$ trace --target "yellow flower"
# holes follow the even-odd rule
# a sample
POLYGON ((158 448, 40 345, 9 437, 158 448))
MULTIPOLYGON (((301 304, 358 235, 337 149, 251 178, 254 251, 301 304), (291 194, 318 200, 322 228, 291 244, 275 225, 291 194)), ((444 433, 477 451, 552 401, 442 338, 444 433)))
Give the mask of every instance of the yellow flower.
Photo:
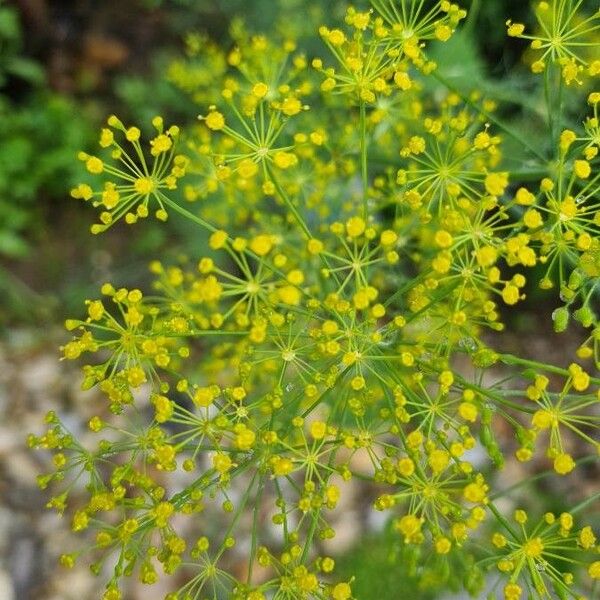
POLYGON ((134 183, 134 188, 137 193, 143 195, 147 195, 154 191, 156 185, 154 181, 149 177, 142 177, 137 179, 134 183))
POLYGON ((504 600, 520 600, 522 592, 522 590, 520 586, 514 583, 508 583, 504 588, 504 600))
POLYGON ((169 502, 160 502, 153 510, 154 517, 157 525, 160 527, 166 527, 168 520, 173 513, 175 509, 174 505, 169 502))
POLYGON ((247 451, 251 449, 255 442, 256 438, 256 434, 251 430, 244 427, 240 427, 236 436, 235 440, 235 444, 237 448, 243 451, 247 451))
POLYGON ((344 44, 346 40, 344 33, 340 29, 335 29, 330 31, 327 37, 328 41, 334 46, 340 46, 344 44))
POLYGON ((281 106, 281 110, 284 114, 288 116, 292 116, 298 114, 302 109, 302 105, 299 99, 292 97, 286 97, 283 102, 281 106))
POLYGON ((352 593, 349 583, 342 582, 344 583, 339 583, 334 586, 332 590, 332 600, 347 600, 351 597, 352 593))
POLYGON ((535 201, 535 197, 530 191, 523 187, 522 187, 517 190, 515 198, 518 204, 523 205, 532 205, 535 201))
POLYGON ((258 164, 253 160, 249 158, 240 161, 237 167, 237 173, 243 178, 248 179, 252 177, 258 173, 259 169, 258 164))
POLYGON ((229 455, 221 453, 217 453, 213 455, 213 467, 220 473, 227 473, 233 466, 232 460, 229 455))
POLYGON ((409 542, 415 540, 420 533, 423 521, 423 520, 413 515, 409 514, 402 517, 395 525, 396 529, 404 535, 406 541, 409 542))
POLYGON ((104 164, 99 158, 91 156, 86 161, 86 167, 89 172, 93 174, 98 174, 102 173, 104 169, 104 164))
POLYGON ((508 173, 491 173, 486 176, 484 183, 486 191, 493 196, 501 196, 508 185, 508 173))
POLYGON ((486 497, 486 486, 481 482, 475 482, 469 484, 464 488, 463 493, 464 498, 468 501, 474 503, 479 503, 483 501, 486 497))
POLYGON ((293 470, 293 463, 289 458, 285 457, 275 457, 272 462, 273 473, 277 476, 284 476, 290 474, 293 470))
POLYGON ((442 41, 446 41, 451 37, 453 32, 451 28, 447 25, 438 25, 435 29, 435 36, 438 40, 442 41))
POLYGON ((100 135, 99 145, 104 148, 105 148, 113 144, 114 140, 114 135, 111 129, 103 128, 101 131, 101 137, 100 135))
POLYGON ((532 419, 532 423, 536 428, 541 429, 546 429, 550 427, 555 421, 555 419, 551 413, 546 410, 539 410, 534 413, 532 419))
POLYGON ((252 94, 257 98, 261 99, 267 95, 269 90, 268 85, 262 82, 257 82, 252 88, 252 94))
POLYGON ((428 463, 432 469, 433 473, 438 474, 445 470, 448 465, 450 461, 450 456, 447 451, 438 449, 431 452, 428 459, 428 463))
POLYGON ((365 379, 361 376, 355 376, 351 381, 351 386, 355 391, 359 391, 365 387, 365 379))
POLYGON ((494 247, 490 246, 481 246, 475 253, 478 264, 482 267, 489 267, 493 265, 497 260, 498 256, 498 252, 494 247))
POLYGON ((561 475, 565 475, 571 472, 575 467, 575 463, 570 455, 566 453, 561 453, 556 456, 554 460, 554 469, 557 473, 561 475))
POLYGON ((197 406, 202 407, 206 407, 210 406, 213 402, 215 397, 211 388, 207 387, 200 387, 195 391, 192 399, 197 406))
POLYGON ((346 230, 349 236, 353 238, 359 237, 364 233, 366 228, 366 224, 364 220, 360 217, 351 217, 346 223, 346 230))
POLYGON ((164 134, 157 135, 157 137, 150 141, 151 147, 151 153, 153 156, 157 156, 170 150, 173 145, 173 141, 168 135, 164 134))
POLYGON ((225 120, 223 114, 217 111, 211 111, 204 120, 208 128, 215 131, 222 130, 225 125, 225 120))
POLYGON ((310 239, 307 243, 307 249, 309 253, 309 254, 314 255, 321 253, 323 251, 324 247, 323 243, 319 240, 312 238, 314 239, 310 239))
POLYGON ((454 376, 452 372, 447 370, 441 372, 438 378, 439 383, 442 387, 447 388, 451 387, 454 381, 454 376))
POLYGON ((581 546, 585 549, 589 549, 593 548, 596 542, 596 537, 593 532, 592 528, 590 526, 586 526, 580 531, 579 538, 579 542, 581 546))
POLYGON ((588 572, 589 576, 593 579, 600 579, 600 561, 596 561, 592 563, 591 563, 588 568, 588 572))
POLYGON ((223 247, 228 238, 228 234, 224 231, 220 230, 215 232, 210 236, 209 241, 209 246, 213 249, 219 249, 223 247))
POLYGON ((509 19, 506 23, 507 27, 507 34, 511 37, 518 37, 522 35, 525 29, 524 25, 520 23, 512 23, 509 19))
POLYGON ((272 236, 264 234, 255 237, 251 241, 249 245, 250 249, 256 254, 261 257, 266 255, 270 252, 273 247, 273 241, 272 236))
POLYGON ((286 285, 278 289, 278 295, 280 299, 283 303, 295 306, 299 305, 301 300, 301 294, 300 290, 296 287, 292 285, 286 285))
POLYGON ((586 390, 589 386, 590 382, 590 377, 580 366, 573 362, 569 367, 569 372, 571 376, 572 385, 575 390, 582 392, 586 390))
POLYGON ((436 540, 434 545, 436 553, 441 554, 448 554, 452 547, 452 543, 447 537, 441 537, 436 540))
POLYGON ((459 413, 462 418, 467 421, 471 422, 475 422, 477 418, 478 414, 478 410, 476 405, 470 402, 462 402, 459 406, 459 413))
POLYGON ((505 303, 509 305, 513 305, 517 303, 520 298, 520 294, 519 289, 515 286, 511 284, 507 284, 502 291, 502 297, 505 303))
POLYGON ((386 230, 381 233, 380 240, 381 244, 385 246, 390 246, 396 243, 398 239, 398 235, 394 231, 390 230, 386 230))
POLYGON ((401 475, 405 477, 409 477, 414 473, 415 469, 415 465, 412 459, 408 458, 409 457, 405 457, 398 460, 397 468, 401 475))
POLYGON ((574 172, 578 178, 583 179, 588 179, 591 173, 591 168, 590 163, 586 160, 576 160, 574 163, 574 172))
POLYGON ((327 424, 321 421, 316 421, 311 424, 310 431, 311 435, 315 440, 319 440, 323 439, 325 435, 327 430, 327 424))
POLYGON ((561 151, 566 152, 572 144, 577 138, 576 133, 570 130, 565 130, 561 133, 560 140, 560 147, 561 151))
POLYGON ((542 216, 540 212, 534 209, 530 209, 525 212, 523 217, 523 221, 527 227, 531 229, 535 229, 543 225, 543 221, 542 216))
POLYGON ((279 151, 274 154, 273 161, 276 166, 282 169, 286 169, 297 164, 298 160, 296 154, 289 152, 279 151))
POLYGON ((411 89, 413 84, 408 73, 403 71, 399 71, 394 74, 394 82, 400 89, 405 91, 411 89))
POLYGON ((523 550, 526 556, 532 558, 537 558, 541 556, 544 550, 544 546, 541 537, 538 537, 527 540, 523 546, 523 550))
POLYGON ((436 245, 442 248, 449 248, 453 243, 453 238, 449 232, 442 230, 438 230, 435 235, 434 238, 436 245))

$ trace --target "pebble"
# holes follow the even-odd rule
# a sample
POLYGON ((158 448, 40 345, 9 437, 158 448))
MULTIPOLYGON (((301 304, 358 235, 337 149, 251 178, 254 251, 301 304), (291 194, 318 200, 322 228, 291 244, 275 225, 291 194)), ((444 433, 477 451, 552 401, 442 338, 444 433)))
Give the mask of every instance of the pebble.
POLYGON ((10 574, 6 571, 4 569, 0 569, 0 600, 16 600, 10 574))

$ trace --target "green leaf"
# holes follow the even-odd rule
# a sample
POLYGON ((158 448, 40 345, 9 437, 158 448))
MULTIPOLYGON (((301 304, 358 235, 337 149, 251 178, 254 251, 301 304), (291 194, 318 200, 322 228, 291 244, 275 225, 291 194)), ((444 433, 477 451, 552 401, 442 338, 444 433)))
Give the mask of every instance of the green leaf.
POLYGON ((467 88, 477 87, 485 78, 485 67, 475 40, 468 32, 459 31, 445 43, 433 43, 428 54, 437 63, 439 71, 447 78, 451 79, 453 83, 466 85, 467 88))
POLYGON ((16 11, 11 8, 5 7, 0 9, 0 37, 4 40, 19 40, 21 37, 20 27, 16 11))
POLYGON ((5 231, 0 231, 0 256, 4 255, 13 258, 18 258, 26 256, 29 250, 29 247, 25 241, 18 235, 14 232, 9 230, 5 231))
POLYGON ((45 81, 45 74, 44 70, 40 65, 33 61, 19 56, 11 58, 6 64, 5 69, 7 72, 20 78, 34 85, 42 85, 45 81))

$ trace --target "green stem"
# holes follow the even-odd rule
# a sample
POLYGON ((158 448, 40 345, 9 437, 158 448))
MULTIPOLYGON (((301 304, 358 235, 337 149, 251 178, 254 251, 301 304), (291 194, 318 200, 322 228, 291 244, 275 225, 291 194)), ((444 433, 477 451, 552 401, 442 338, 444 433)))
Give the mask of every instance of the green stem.
POLYGON ((317 528, 319 512, 317 511, 313 511, 312 516, 310 527, 301 557, 301 561, 304 562, 312 545, 312 540, 317 528))
MULTIPOLYGON (((200 217, 195 215, 172 200, 163 194, 161 194, 161 198, 162 202, 184 217, 188 219, 213 233, 219 230, 218 229, 200 217)), ((271 264, 263 262, 266 268, 278 276, 285 278, 285 274, 271 264)), ((248 256, 260 263, 261 258, 249 249, 242 250, 248 256)))
POLYGON ((520 143, 523 147, 527 149, 538 158, 546 164, 547 160, 542 153, 528 143, 521 135, 484 109, 476 105, 475 102, 463 94, 447 80, 444 76, 440 75, 437 71, 433 71, 432 76, 436 79, 450 91, 460 97, 463 102, 464 102, 488 120, 493 123, 508 135, 520 143))
POLYGON ((528 181, 538 181, 544 177, 548 177, 549 173, 548 170, 533 170, 529 171, 508 171, 510 177, 512 181, 519 181, 523 182, 528 181))
POLYGON ((462 29, 463 33, 472 34, 477 22, 481 6, 481 0, 472 0, 471 7, 469 8, 467 21, 462 29))
POLYGON ((268 175, 272 180, 278 194, 292 213, 294 217, 307 239, 311 239, 312 235, 307 225, 302 216, 277 179, 273 174, 270 168, 267 168, 268 175))
MULTIPOLYGON (((523 486, 556 474, 553 468, 523 480, 513 485, 490 496, 490 500, 494 500, 508 495, 523 486)), ((597 456, 590 455, 575 461, 578 466, 597 460, 597 456)))
POLYGON ((576 506, 569 510, 570 514, 575 514, 579 512, 591 504, 594 504, 600 497, 600 492, 585 499, 576 505, 576 506))
MULTIPOLYGON (((563 98, 563 80, 562 76, 559 76, 559 87, 558 98, 557 123, 557 131, 560 133, 562 126, 563 98)), ((558 140, 553 139, 553 144, 555 144, 558 140)))
POLYGON ((500 512, 495 506, 491 500, 489 501, 488 506, 491 511, 497 519, 504 527, 513 537, 513 538, 517 540, 519 536, 517 534, 513 529, 509 522, 507 520, 500 512))
MULTIPOLYGON (((268 174, 271 179, 272 180, 279 195, 291 211, 307 239, 312 239, 312 235, 305 221, 283 189, 281 185, 269 168, 268 174)), ((326 257, 322 254, 318 255, 326 269, 330 270, 331 268, 330 264, 326 257)), ((338 285, 341 284, 337 275, 335 272, 331 274, 338 285)))
MULTIPOLYGON (((569 377, 570 375, 569 371, 563 368, 527 359, 522 358, 509 354, 500 354, 499 359, 504 363, 508 365, 529 367, 548 372, 554 373, 562 376, 569 377)), ((600 384, 600 378, 590 377, 590 381, 596 384, 600 384)))
POLYGON ((360 142, 361 164, 361 172, 363 191, 363 218, 366 222, 368 218, 368 174, 367 151, 366 115, 366 109, 365 102, 361 100, 360 103, 360 142))
POLYGON ((213 233, 217 231, 215 227, 200 217, 195 215, 172 200, 165 195, 161 193, 161 200, 171 208, 186 218, 206 229, 213 233))
POLYGON ((550 66, 545 70, 544 77, 544 95, 546 107, 548 127, 550 133, 551 141, 551 146, 553 146, 555 138, 554 123, 554 112, 552 107, 552 103, 550 95, 550 66))
POLYGON ((263 492, 265 487, 263 479, 263 475, 259 480, 257 496, 254 502, 253 515, 252 529, 251 546, 247 578, 247 583, 250 584, 252 580, 252 576, 258 540, 258 521, 259 513, 262 507, 261 504, 263 492))

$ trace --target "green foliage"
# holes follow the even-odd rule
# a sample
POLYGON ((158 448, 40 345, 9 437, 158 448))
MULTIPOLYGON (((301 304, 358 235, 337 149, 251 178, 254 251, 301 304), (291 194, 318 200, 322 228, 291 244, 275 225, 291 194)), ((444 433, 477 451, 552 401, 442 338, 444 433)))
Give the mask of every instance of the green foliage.
POLYGON ((31 84, 43 84, 44 80, 43 69, 35 62, 26 58, 22 54, 23 40, 17 13, 15 9, 5 6, 3 1, 0 5, 0 89, 5 86, 9 77, 15 77, 22 79, 31 84))
POLYGON ((78 174, 72 160, 78 149, 87 145, 91 135, 91 126, 72 101, 49 91, 46 86, 42 68, 36 63, 22 56, 22 35, 14 8, 0 7, 0 255, 16 257, 25 255, 29 248, 24 234, 41 225, 44 203, 64 197, 65 183, 74 181, 78 174), (24 85, 24 99, 15 100, 8 95, 8 83, 16 80, 24 85))
POLYGON ((0 221, 2 225, 0 232, 0 253, 5 255, 22 256, 28 252, 28 245, 22 234, 29 229, 39 227, 45 210, 50 200, 64 197, 64 183, 73 182, 79 174, 73 163, 73 158, 81 147, 87 145, 91 133, 89 124, 76 110, 74 103, 63 97, 49 93, 41 93, 31 97, 27 104, 17 107, 6 98, 0 98, 0 221))

